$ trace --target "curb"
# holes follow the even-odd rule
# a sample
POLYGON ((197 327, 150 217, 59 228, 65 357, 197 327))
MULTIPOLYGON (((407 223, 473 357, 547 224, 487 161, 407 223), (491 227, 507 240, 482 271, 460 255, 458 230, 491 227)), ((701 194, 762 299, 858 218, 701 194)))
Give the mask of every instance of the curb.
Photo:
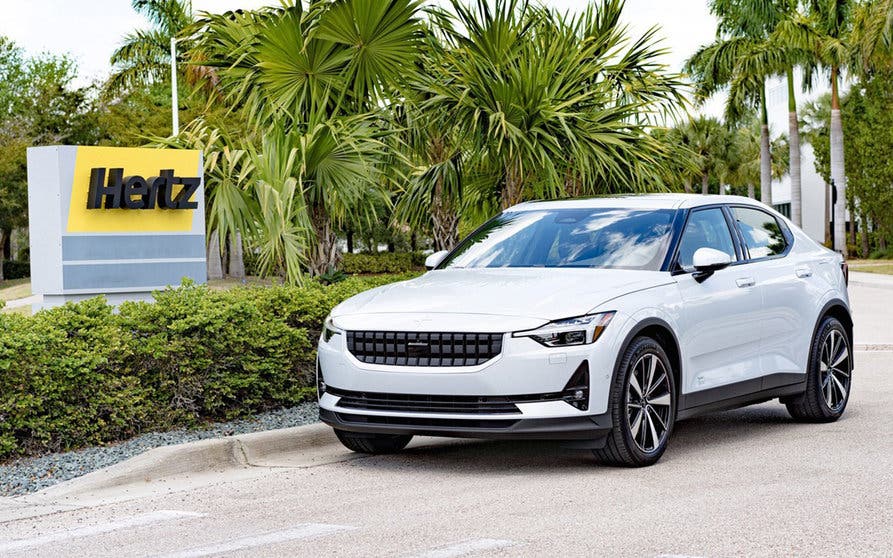
MULTIPOLYGON (((178 477, 187 477, 257 467, 307 467, 326 460, 317 449, 334 446, 337 441, 329 426, 322 424, 309 425, 198 441, 155 448, 116 464, 47 488, 22 499, 26 501, 62 499, 135 485, 142 485, 178 477)), ((350 457, 342 455, 338 461, 350 457)))

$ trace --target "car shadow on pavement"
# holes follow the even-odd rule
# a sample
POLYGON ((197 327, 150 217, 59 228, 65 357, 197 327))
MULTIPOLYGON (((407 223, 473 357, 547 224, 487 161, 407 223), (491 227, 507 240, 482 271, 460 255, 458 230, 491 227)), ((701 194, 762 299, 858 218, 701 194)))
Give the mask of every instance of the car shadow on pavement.
MULTIPOLYGON (((589 451, 564 448, 558 441, 506 441, 423 438, 421 445, 411 445, 401 453, 351 461, 352 466, 371 469, 394 470, 407 468, 432 470, 512 474, 528 474, 533 471, 565 471, 576 468, 589 469, 597 463, 589 451)), ((682 421, 677 424, 664 460, 682 460, 693 454, 703 457, 712 452, 719 455, 738 454, 742 448, 750 447, 761 438, 774 439, 781 432, 786 436, 799 437, 804 435, 802 429, 816 426, 795 423, 777 401, 729 411, 713 413, 682 421)))

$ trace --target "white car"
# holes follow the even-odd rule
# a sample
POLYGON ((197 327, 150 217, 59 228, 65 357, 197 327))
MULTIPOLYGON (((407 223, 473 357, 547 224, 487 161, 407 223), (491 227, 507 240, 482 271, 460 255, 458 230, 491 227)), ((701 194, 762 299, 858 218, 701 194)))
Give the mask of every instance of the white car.
POLYGON ((839 419, 847 404, 852 374, 852 322, 847 290, 847 268, 841 256, 816 243, 778 213, 750 199, 735 196, 647 195, 518 204, 487 222, 451 251, 430 255, 424 276, 367 291, 338 304, 326 321, 318 350, 319 414, 349 449, 370 454, 402 450, 414 435, 565 440, 573 447, 591 449, 602 462, 637 467, 655 463, 664 451, 676 421, 700 413, 779 399, 796 420, 823 422, 839 419))

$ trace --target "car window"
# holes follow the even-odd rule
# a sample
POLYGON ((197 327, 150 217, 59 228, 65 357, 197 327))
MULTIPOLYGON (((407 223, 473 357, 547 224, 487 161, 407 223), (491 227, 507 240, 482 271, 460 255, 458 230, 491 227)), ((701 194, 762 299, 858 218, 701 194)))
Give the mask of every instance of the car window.
POLYGON ((761 210, 752 208, 734 207, 732 211, 745 242, 751 259, 756 259, 780 254, 784 252, 787 246, 787 241, 783 230, 775 217, 761 210))
POLYGON ((731 234, 723 212, 720 208, 705 209, 693 211, 689 217, 680 242, 677 263, 684 269, 692 268, 693 255, 699 248, 708 247, 727 253, 733 262, 737 259, 731 234))
POLYGON ((562 268, 566 267, 658 270, 663 263, 669 244, 676 210, 658 209, 598 208, 573 209, 563 208, 506 212, 489 221, 461 243, 439 267, 445 268, 518 267, 562 268))

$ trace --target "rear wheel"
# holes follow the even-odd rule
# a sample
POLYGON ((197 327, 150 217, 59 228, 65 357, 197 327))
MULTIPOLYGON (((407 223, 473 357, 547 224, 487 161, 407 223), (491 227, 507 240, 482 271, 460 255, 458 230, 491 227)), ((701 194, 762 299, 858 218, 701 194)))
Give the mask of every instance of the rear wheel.
POLYGON ((850 390, 853 365, 851 349, 846 331, 842 323, 834 317, 828 316, 822 322, 811 347, 809 365, 807 372, 806 390, 800 395, 786 401, 786 407, 793 418, 807 422, 831 422, 837 420, 843 413, 847 404, 850 390))
POLYGON ((610 394, 610 406, 612 410, 613 428, 607 439, 605 447, 594 451, 595 455, 601 462, 612 465, 636 467, 655 464, 664 452, 675 422, 676 406, 676 388, 672 370, 668 357, 660 344, 650 337, 639 337, 632 342, 624 354, 610 394))
POLYGON ((347 448, 357 453, 378 454, 393 453, 404 449, 411 440, 413 435, 398 435, 367 433, 358 433, 335 429, 335 433, 341 443, 347 448))

